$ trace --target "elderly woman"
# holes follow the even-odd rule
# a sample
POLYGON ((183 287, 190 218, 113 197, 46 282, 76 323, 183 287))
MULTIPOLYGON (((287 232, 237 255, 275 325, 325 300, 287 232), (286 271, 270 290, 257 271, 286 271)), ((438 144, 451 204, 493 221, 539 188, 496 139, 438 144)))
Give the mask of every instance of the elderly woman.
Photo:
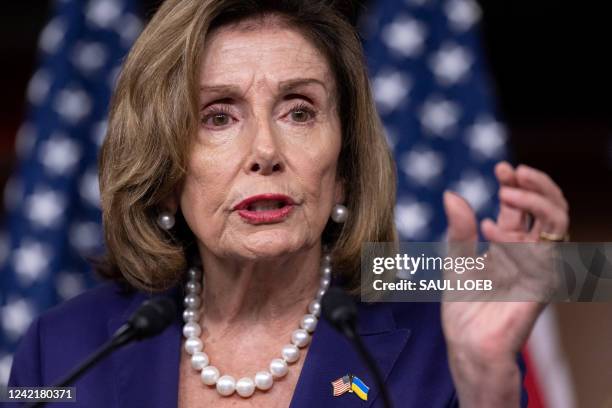
MULTIPOLYGON (((327 1, 168 0, 161 6, 132 49, 124 65, 112 105, 108 130, 100 158, 100 181, 108 258, 104 274, 113 280, 44 314, 31 326, 15 357, 10 385, 50 385, 105 341, 148 296, 160 293, 174 297, 184 308, 172 326, 157 337, 125 347, 100 363, 76 383, 79 407, 299 407, 382 406, 380 391, 350 344, 325 321, 320 319, 320 298, 331 283, 354 293, 359 290, 360 252, 363 242, 396 242, 393 211, 395 198, 394 167, 371 96, 359 38, 350 24, 327 1), (330 382, 351 373, 371 387, 365 402, 350 396, 334 397, 330 382)), ((525 403, 517 355, 543 305, 536 303, 464 303, 443 304, 428 303, 360 304, 358 332, 377 361, 396 407, 515 407, 525 403)), ((567 206, 559 189, 545 174, 531 168, 500 163, 497 168, 502 206, 498 219, 483 221, 481 231, 488 240, 536 242, 543 233, 564 236, 568 225, 567 206), (525 214, 534 214, 533 228, 525 228, 525 214)), ((444 198, 451 240, 475 240, 478 230, 472 210, 461 198, 448 192, 444 198)))

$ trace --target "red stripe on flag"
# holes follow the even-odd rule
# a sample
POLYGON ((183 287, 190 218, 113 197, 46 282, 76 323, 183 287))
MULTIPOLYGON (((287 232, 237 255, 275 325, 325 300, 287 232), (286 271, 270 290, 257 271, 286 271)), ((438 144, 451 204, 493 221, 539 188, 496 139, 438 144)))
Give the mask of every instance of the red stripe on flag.
POLYGON ((525 346, 522 351, 523 357, 526 364, 526 374, 524 380, 524 386, 525 386, 529 397, 528 408, 546 408, 547 406, 544 402, 544 397, 542 391, 541 385, 538 380, 538 376, 537 369, 534 365, 529 353, 528 348, 525 346))

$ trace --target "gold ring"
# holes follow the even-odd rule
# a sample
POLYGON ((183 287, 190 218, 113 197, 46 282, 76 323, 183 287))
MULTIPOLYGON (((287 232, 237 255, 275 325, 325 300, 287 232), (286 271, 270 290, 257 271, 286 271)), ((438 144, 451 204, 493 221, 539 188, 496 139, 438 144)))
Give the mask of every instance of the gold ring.
POLYGON ((569 235, 570 234, 566 233, 563 235, 544 232, 540 232, 539 236, 541 240, 545 241, 554 242, 565 242, 569 241, 569 235))

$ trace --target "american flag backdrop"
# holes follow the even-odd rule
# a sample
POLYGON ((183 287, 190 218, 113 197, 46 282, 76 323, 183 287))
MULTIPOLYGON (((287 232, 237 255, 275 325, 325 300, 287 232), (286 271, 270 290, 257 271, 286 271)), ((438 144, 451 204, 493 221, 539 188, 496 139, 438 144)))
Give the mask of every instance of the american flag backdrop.
POLYGON ((442 192, 449 187, 469 201, 479 217, 494 216, 497 210, 496 183, 493 173, 494 163, 506 157, 506 133, 504 127, 498 120, 481 48, 478 26, 481 11, 474 0, 380 0, 371 3, 361 25, 374 95, 390 144, 394 149, 399 179, 396 223, 402 239, 427 241, 438 240, 443 236, 446 226, 442 203, 442 192))
MULTIPOLYGON (((86 257, 97 254, 102 250, 96 156, 104 134, 108 102, 121 61, 142 27, 136 0, 56 0, 53 17, 40 35, 40 65, 26 90, 31 113, 18 134, 17 152, 20 163, 4 192, 7 215, 0 236, 0 385, 6 384, 15 343, 37 314, 95 284, 86 257)), ((493 164, 507 156, 505 128, 498 120, 480 44, 478 29, 481 12, 474 0, 371 0, 359 21, 376 103, 397 162, 399 179, 396 220, 401 239, 427 241, 442 240, 446 226, 441 193, 447 188, 453 189, 468 200, 480 218, 495 216, 497 209, 493 164)))
POLYGON ((97 153, 105 131, 105 119, 112 87, 122 60, 143 26, 134 0, 55 0, 52 17, 41 33, 39 40, 39 65, 30 82, 27 91, 29 114, 18 135, 16 144, 19 164, 7 185, 4 194, 6 216, 0 239, 0 385, 6 384, 16 342, 35 316, 49 307, 80 292, 95 283, 86 258, 100 253, 102 245, 96 162, 97 153))

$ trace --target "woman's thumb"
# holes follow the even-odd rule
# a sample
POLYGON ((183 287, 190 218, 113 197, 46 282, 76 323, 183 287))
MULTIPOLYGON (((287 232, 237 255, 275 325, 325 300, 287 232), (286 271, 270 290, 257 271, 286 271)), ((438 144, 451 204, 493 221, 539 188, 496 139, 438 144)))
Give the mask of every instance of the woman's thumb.
POLYGON ((449 242, 476 242, 478 238, 478 233, 476 219, 474 212, 468 203, 462 197, 455 193, 448 190, 444 192, 443 201, 448 223, 447 237, 449 242))

